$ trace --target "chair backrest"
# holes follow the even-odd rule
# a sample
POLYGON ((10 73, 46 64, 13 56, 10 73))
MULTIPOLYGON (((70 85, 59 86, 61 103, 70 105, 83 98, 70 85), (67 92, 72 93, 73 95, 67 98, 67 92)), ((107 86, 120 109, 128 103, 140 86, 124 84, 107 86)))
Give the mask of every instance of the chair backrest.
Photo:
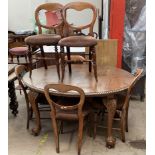
POLYGON ((39 34, 43 33, 42 32, 42 28, 49 29, 49 30, 54 29, 58 29, 60 32, 61 33, 63 25, 63 21, 61 17, 62 17, 61 14, 63 6, 64 5, 62 5, 58 3, 44 3, 46 4, 42 4, 37 7, 35 11, 35 15, 36 25, 37 25, 39 30, 39 34), (41 11, 45 11, 46 23, 47 24, 43 24, 40 19, 39 16, 39 15, 41 11))
POLYGON ((83 90, 81 88, 74 86, 62 84, 47 84, 44 88, 44 92, 47 100, 51 107, 51 109, 52 109, 54 113, 56 113, 56 109, 65 110, 63 111, 77 110, 79 117, 82 113, 82 110, 85 99, 85 95, 83 90), (60 97, 62 92, 63 94, 68 92, 70 91, 74 91, 75 94, 76 92, 78 96, 79 93, 79 98, 80 98, 78 103, 73 105, 62 104, 61 102, 61 104, 58 102, 53 101, 52 96, 49 95, 53 95, 58 96, 60 97))
POLYGON ((137 68, 135 74, 134 75, 135 77, 131 83, 127 91, 127 94, 125 99, 125 103, 123 107, 124 108, 126 109, 127 105, 128 107, 130 97, 131 95, 132 90, 137 81, 139 80, 143 72, 143 69, 137 68))
POLYGON ((21 86, 24 93, 27 104, 29 102, 28 97, 28 95, 26 91, 27 89, 26 85, 25 87, 22 81, 22 78, 27 71, 27 68, 23 65, 19 65, 15 67, 15 73, 19 82, 20 86, 21 86))
POLYGON ((88 35, 94 36, 93 30, 97 15, 97 10, 95 6, 90 3, 86 2, 71 2, 64 6, 63 11, 63 17, 64 23, 68 29, 69 31, 69 29, 73 29, 74 31, 81 32, 81 30, 85 29, 89 29, 89 33, 88 35), (71 9, 78 11, 81 11, 87 9, 91 9, 93 13, 93 17, 90 23, 86 25, 78 26, 72 25, 74 24, 69 24, 67 20, 67 12, 70 8, 71 9))

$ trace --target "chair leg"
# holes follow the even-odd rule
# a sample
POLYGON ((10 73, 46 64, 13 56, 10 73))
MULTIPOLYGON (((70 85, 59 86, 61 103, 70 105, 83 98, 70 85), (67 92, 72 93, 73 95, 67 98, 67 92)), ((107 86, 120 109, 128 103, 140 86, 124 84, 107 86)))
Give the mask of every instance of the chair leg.
POLYGON ((45 59, 45 55, 44 51, 43 46, 40 46, 41 54, 43 58, 43 62, 45 69, 47 69, 46 59, 45 61, 44 57, 45 59))
POLYGON ((19 64, 19 56, 17 56, 17 61, 19 64))
POLYGON ((30 121, 29 116, 29 110, 27 110, 27 124, 26 128, 29 129, 29 119, 30 121))
POLYGON ((64 51, 64 47, 61 47, 61 52, 60 50, 61 54, 60 57, 61 55, 61 67, 62 73, 61 82, 63 82, 65 71, 65 58, 64 51))
POLYGON ((79 123, 78 136, 78 155, 80 155, 81 151, 82 142, 83 132, 83 128, 84 118, 83 117, 79 119, 79 123))
POLYGON ((122 142, 125 142, 125 128, 126 124, 125 126, 126 122, 125 124, 126 119, 125 116, 125 112, 122 112, 122 114, 120 123, 120 127, 121 131, 120 129, 121 133, 121 136, 122 142))
POLYGON ((90 47, 92 54, 92 60, 94 72, 94 74, 96 81, 98 81, 97 72, 96 58, 96 53, 94 45, 93 47, 90 47))
MULTIPOLYGON (((68 60, 71 60, 70 55, 70 47, 66 47, 67 51, 67 56, 68 60)), ((69 70, 69 74, 71 74, 72 73, 71 64, 69 61, 68 66, 69 70)))
POLYGON ((27 124, 26 128, 29 129, 29 124, 30 116, 29 118, 30 114, 29 111, 30 113, 29 109, 29 105, 26 101, 27 113, 27 124))
MULTIPOLYGON (((92 60, 92 56, 91 47, 89 50, 89 60, 92 60)), ((91 72, 92 68, 92 64, 93 63, 89 62, 89 72, 91 72)))
POLYGON ((28 56, 29 62, 28 67, 30 72, 29 76, 31 79, 32 71, 32 58, 31 49, 32 49, 29 45, 28 56))
POLYGON ((51 114, 52 124, 54 132, 54 135, 56 147, 56 152, 59 153, 60 152, 59 147, 59 139, 58 128, 56 118, 55 119, 54 115, 51 114))
POLYGON ((55 57, 56 61, 57 73, 60 80, 60 73, 59 60, 59 55, 57 46, 55 46, 55 57))
POLYGON ((25 57, 26 63, 27 61, 27 55, 26 53, 25 57))
POLYGON ((126 127, 126 132, 128 132, 128 109, 130 108, 127 107, 126 115, 125 120, 126 118, 125 129, 126 127))

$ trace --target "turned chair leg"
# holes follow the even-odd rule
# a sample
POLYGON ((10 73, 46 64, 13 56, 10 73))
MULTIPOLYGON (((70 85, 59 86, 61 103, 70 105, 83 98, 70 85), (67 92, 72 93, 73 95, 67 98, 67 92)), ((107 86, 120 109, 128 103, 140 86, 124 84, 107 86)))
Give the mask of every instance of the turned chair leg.
MULTIPOLYGON (((92 60, 92 55, 91 48, 89 48, 89 60, 92 60)), ((89 72, 91 72, 92 68, 92 64, 93 63, 89 62, 89 72)))
POLYGON ((45 69, 47 69, 46 59, 45 61, 44 57, 45 59, 45 55, 44 51, 43 46, 40 46, 41 54, 43 58, 43 62, 45 69))
POLYGON ((94 46, 93 46, 91 47, 90 48, 90 49, 92 53, 92 60, 94 72, 94 74, 96 81, 98 81, 97 72, 96 58, 96 51, 94 46))
POLYGON ((19 56, 17 56, 17 61, 19 64, 19 56))
POLYGON ((59 60, 59 55, 57 46, 55 46, 55 57, 57 70, 58 77, 60 80, 60 73, 59 60))
MULTIPOLYGON (((70 47, 66 47, 67 51, 67 59, 70 60, 71 60, 70 55, 70 47)), ((71 65, 70 61, 68 64, 69 74, 73 73, 72 72, 71 65)))
POLYGON ((60 56, 61 54, 61 64, 62 76, 61 74, 62 78, 61 76, 61 82, 63 82, 65 71, 65 60, 64 47, 61 47, 60 53, 61 51, 60 56))
POLYGON ((32 49, 30 45, 27 47, 29 47, 28 56, 29 62, 28 67, 30 72, 29 76, 31 79, 32 71, 32 55, 31 50, 32 52, 31 48, 32 49))

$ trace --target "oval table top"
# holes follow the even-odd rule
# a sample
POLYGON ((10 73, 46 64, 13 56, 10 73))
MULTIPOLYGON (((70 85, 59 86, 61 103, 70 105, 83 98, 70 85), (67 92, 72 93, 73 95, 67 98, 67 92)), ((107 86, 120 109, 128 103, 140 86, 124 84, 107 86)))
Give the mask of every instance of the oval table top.
MULTIPOLYGON (((65 71, 65 75, 63 83, 65 84, 77 86, 83 89, 85 93, 86 96, 103 96, 107 94, 111 94, 119 92, 127 89, 130 85, 134 77, 132 74, 126 71, 121 69, 108 66, 102 67, 98 67, 98 82, 96 82, 93 71, 90 73, 88 69, 88 65, 86 64, 72 64, 72 73, 70 76, 69 74, 67 65, 65 71)), ((29 76, 29 72, 24 75, 23 80, 23 81, 29 88, 34 90, 38 92, 42 92, 43 93, 45 85, 51 83, 60 83, 62 82, 58 79, 57 70, 56 72, 56 67, 55 65, 53 66, 49 66, 47 70, 42 67, 37 69, 33 69, 31 79, 29 76)), ((72 93, 74 92, 69 93, 68 91, 67 95, 76 95, 72 93)))

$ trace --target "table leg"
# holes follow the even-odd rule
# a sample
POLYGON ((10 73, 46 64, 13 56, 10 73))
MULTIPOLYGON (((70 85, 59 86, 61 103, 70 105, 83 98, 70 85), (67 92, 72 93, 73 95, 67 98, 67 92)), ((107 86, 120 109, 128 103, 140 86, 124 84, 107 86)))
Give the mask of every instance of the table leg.
POLYGON ((107 107, 108 115, 107 129, 107 133, 106 146, 109 148, 113 148, 115 145, 115 141, 116 141, 112 134, 112 130, 113 120, 116 110, 116 99, 112 98, 109 98, 108 96, 107 103, 105 103, 106 109, 107 107))
POLYGON ((12 111, 12 115, 13 113, 15 117, 16 116, 18 112, 17 108, 18 110, 18 104, 16 95, 15 91, 15 87, 14 80, 13 80, 8 82, 8 86, 9 90, 8 91, 10 99, 10 103, 9 106, 12 111))
POLYGON ((32 134, 36 136, 38 135, 41 129, 40 114, 38 107, 38 105, 36 101, 37 97, 38 97, 38 93, 34 92, 30 90, 28 94, 30 104, 31 104, 33 111, 35 115, 36 123, 36 127, 32 129, 32 134))

